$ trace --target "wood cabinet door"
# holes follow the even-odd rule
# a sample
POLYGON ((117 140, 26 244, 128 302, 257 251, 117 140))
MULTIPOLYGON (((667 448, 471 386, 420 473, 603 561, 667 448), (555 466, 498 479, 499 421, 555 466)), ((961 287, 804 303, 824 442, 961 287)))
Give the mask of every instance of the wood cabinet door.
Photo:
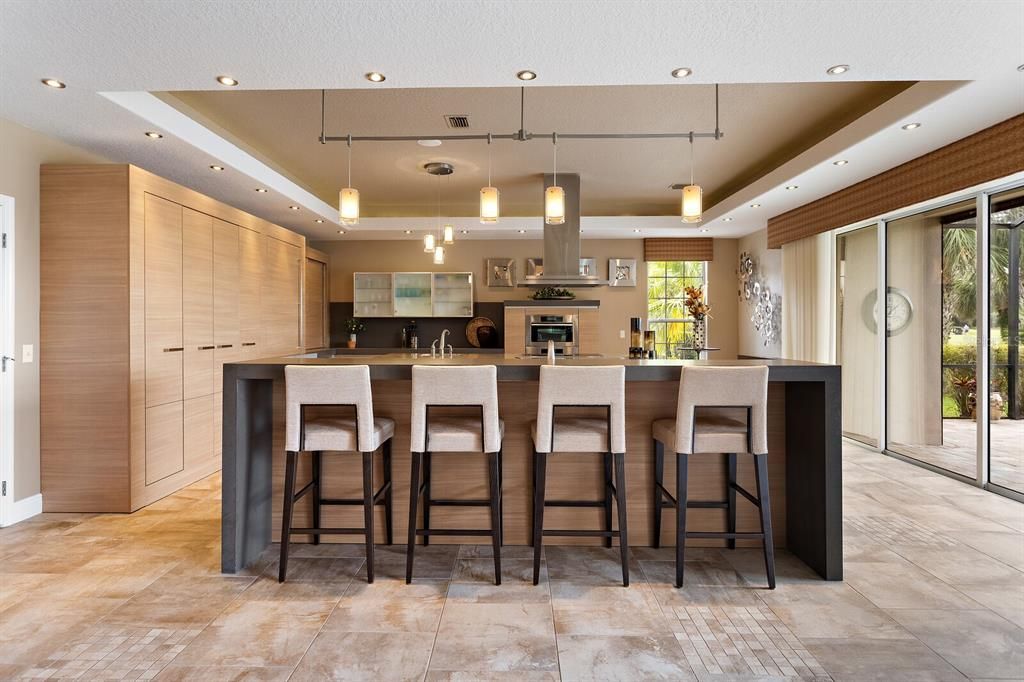
POLYGON ((235 225, 215 218, 213 225, 214 341, 216 347, 214 361, 214 392, 220 392, 222 389, 223 363, 236 361, 240 356, 239 297, 239 228, 235 225))
POLYGON ((207 467, 214 456, 214 435, 215 417, 214 412, 215 398, 213 394, 184 401, 184 465, 187 471, 196 471, 207 467))
POLYGON ((177 401, 146 409, 146 436, 145 477, 146 485, 153 484, 184 469, 183 416, 183 401, 177 401))
POLYGON ((265 238, 262 234, 241 227, 238 231, 239 237, 239 320, 241 348, 240 359, 255 359, 264 354, 261 314, 261 293, 263 269, 266 247, 265 238))
POLYGON ((280 355, 301 352, 301 288, 302 254, 300 248, 273 238, 267 238, 267 253, 262 292, 264 335, 268 345, 267 351, 271 355, 280 355))
POLYGON ((183 240, 183 326, 184 352, 184 400, 212 394, 214 390, 214 316, 213 217, 184 207, 182 224, 183 240))
POLYGON ((145 240, 144 254, 145 276, 146 402, 149 407, 182 400, 183 395, 183 353, 184 349, 182 321, 182 206, 146 193, 144 206, 145 240))
POLYGON ((323 349, 329 345, 327 323, 327 265, 317 260, 306 258, 304 272, 305 281, 303 310, 306 350, 323 349))

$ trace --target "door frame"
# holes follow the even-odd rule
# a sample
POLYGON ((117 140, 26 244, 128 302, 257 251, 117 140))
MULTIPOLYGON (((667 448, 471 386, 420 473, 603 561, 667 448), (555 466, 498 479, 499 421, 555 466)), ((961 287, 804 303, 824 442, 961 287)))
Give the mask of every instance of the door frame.
POLYGON ((13 359, 7 362, 5 371, 0 372, 0 478, 6 485, 5 494, 0 495, 0 528, 15 522, 13 511, 14 503, 13 475, 14 471, 14 440, 13 436, 14 416, 14 374, 15 370, 14 335, 14 251, 15 199, 7 195, 0 195, 0 232, 6 237, 0 252, 0 355, 13 359))

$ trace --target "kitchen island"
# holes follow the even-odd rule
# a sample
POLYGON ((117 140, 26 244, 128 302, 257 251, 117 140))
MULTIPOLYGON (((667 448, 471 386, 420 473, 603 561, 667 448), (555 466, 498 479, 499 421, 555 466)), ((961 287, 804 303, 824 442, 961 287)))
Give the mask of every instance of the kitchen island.
MULTIPOLYGON (((222 571, 233 574, 256 560, 271 542, 278 540, 284 468, 283 423, 284 373, 285 365, 368 365, 373 384, 374 414, 396 420, 393 448, 394 537, 405 538, 409 491, 409 400, 412 365, 497 365, 500 414, 505 423, 503 450, 504 540, 509 546, 530 544, 532 480, 532 447, 529 424, 535 418, 539 370, 545 359, 505 355, 467 354, 442 359, 411 353, 352 355, 323 352, 234 363, 224 365, 222 571)), ((630 545, 653 545, 653 456, 651 421, 674 416, 681 365, 734 366, 765 364, 769 366, 768 440, 770 481, 776 545, 787 548, 827 580, 842 580, 841 373, 838 366, 790 361, 730 360, 631 360, 614 357, 558 359, 564 365, 624 365, 626 369, 626 473, 630 545)), ((560 454, 549 459, 547 476, 548 498, 584 497, 601 498, 602 460, 594 455, 560 454)), ((486 498, 485 456, 466 454, 445 454, 435 457, 431 483, 437 497, 486 498)), ((690 499, 725 499, 725 466, 722 454, 696 455, 690 465, 690 499)), ((361 489, 360 459, 351 455, 324 456, 324 487, 332 497, 356 497, 361 489)), ((545 519, 551 528, 600 528, 600 509, 549 509, 545 519)), ((485 508, 451 507, 437 510, 432 527, 487 527, 485 508)), ((694 509, 689 514, 691 530, 724 530, 725 513, 717 509, 694 509)), ((357 508, 324 507, 324 526, 356 526, 363 511, 357 508)), ((756 508, 741 501, 738 505, 738 531, 757 529, 756 508)), ((739 457, 739 482, 750 490, 753 484, 753 458, 739 457)), ((674 543, 674 514, 664 513, 662 546, 674 543)), ((304 525, 311 513, 308 496, 295 506, 296 525, 304 525)), ((309 458, 303 458, 298 475, 299 484, 310 476, 309 458)), ((674 481, 675 457, 667 456, 665 480, 674 481)), ((561 544, 597 543, 589 538, 562 538, 561 544)), ((442 537, 433 542, 473 542, 462 537, 442 537)), ((721 546, 723 541, 693 541, 687 545, 721 546)), ((362 542, 361 536, 333 536, 341 541, 362 542)), ((376 524, 383 529, 383 509, 377 509, 376 524)))

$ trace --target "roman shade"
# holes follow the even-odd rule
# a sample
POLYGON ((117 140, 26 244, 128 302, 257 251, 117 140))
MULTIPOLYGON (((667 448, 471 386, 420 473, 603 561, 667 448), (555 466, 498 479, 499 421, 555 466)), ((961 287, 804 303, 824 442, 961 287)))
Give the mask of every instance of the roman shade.
POLYGON ((713 261, 713 238, 649 238, 644 240, 644 258, 645 262, 664 261, 713 261))

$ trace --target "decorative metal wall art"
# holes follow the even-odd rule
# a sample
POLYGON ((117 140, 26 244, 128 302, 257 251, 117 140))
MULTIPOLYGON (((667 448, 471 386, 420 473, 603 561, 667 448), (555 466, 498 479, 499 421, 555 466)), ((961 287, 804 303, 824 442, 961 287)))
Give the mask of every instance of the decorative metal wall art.
POLYGON ((738 271, 740 288, 739 295, 741 300, 751 307, 750 319, 764 346, 767 347, 779 339, 781 327, 781 296, 771 292, 758 268, 753 256, 747 252, 740 253, 738 271))
POLYGON ((609 258, 609 286, 630 287, 635 287, 637 284, 637 263, 635 258, 609 258))
POLYGON ((515 272, 515 260, 506 258, 488 258, 486 261, 487 283, 488 287, 514 287, 516 283, 515 272))

